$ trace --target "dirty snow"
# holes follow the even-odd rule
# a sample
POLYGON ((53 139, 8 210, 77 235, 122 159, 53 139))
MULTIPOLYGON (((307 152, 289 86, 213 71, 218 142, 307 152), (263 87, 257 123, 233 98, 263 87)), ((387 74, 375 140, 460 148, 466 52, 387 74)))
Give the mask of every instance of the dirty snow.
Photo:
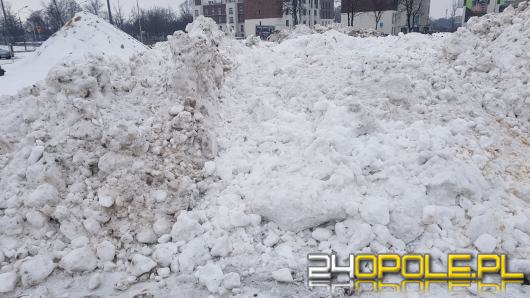
MULTIPOLYGON (((200 18, 187 28, 188 34, 178 32, 148 52, 134 54, 127 62, 96 54, 54 66, 42 83, 0 100, 0 291, 12 296, 31 295, 53 296, 114 295, 128 297, 138 294, 185 297, 214 295, 237 296, 319 296, 305 286, 306 253, 335 251, 340 256, 361 252, 431 253, 435 269, 443 268, 448 252, 500 252, 509 254, 513 270, 530 271, 530 205, 529 145, 530 9, 525 1, 518 8, 474 20, 454 34, 429 36, 414 34, 384 37, 353 37, 335 30, 297 34, 277 44, 253 39, 242 43, 225 37, 210 19, 200 18), (29 271, 31 264, 39 264, 40 270, 29 271)), ((509 289, 512 296, 527 297, 528 287, 509 289)))

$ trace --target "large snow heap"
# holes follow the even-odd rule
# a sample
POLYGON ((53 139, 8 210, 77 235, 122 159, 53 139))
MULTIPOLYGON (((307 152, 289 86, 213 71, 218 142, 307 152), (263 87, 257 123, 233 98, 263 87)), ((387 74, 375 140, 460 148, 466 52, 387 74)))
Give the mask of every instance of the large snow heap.
MULTIPOLYGON (((145 272, 129 263, 130 257, 141 250, 143 246, 170 241, 174 216, 196 205, 200 194, 206 190, 208 174, 203 173, 204 162, 216 155, 216 143, 210 132, 209 120, 214 113, 215 99, 211 97, 222 84, 227 61, 214 45, 220 43, 221 36, 203 35, 204 31, 216 27, 210 19, 202 19, 189 27, 189 34, 175 33, 164 46, 132 57, 128 62, 103 53, 96 53, 62 62, 49 72, 44 84, 25 89, 16 96, 0 98, 0 262, 6 275, 0 275, 0 284, 6 282, 6 288, 0 287, 0 292, 10 291, 10 273, 15 272, 24 287, 41 283, 57 267, 67 272, 90 272, 98 268, 113 271, 125 271, 128 267, 139 276, 145 272), (43 270, 31 268, 45 263, 43 270)), ((81 14, 68 23, 57 35, 67 35, 73 23, 88 16, 81 14)), ((49 53, 58 41, 56 37, 41 53, 49 53)), ((108 29, 109 25, 98 19, 96 29, 108 29)), ((160 262, 167 268, 170 263, 160 262)), ((160 256, 166 260, 172 256, 160 256)))
MULTIPOLYGON (((304 286, 308 252, 337 252, 340 258, 359 252, 431 253, 435 270, 445 270, 446 254, 455 252, 508 253, 513 270, 530 273, 530 208, 529 141, 530 9, 525 1, 516 9, 474 20, 454 34, 429 36, 416 34, 384 37, 353 37, 335 30, 299 34, 276 43, 248 40, 247 45, 224 37, 212 20, 200 17, 183 32, 173 34, 168 41, 124 61, 97 54, 63 63, 50 71, 44 85, 27 89, 15 96, 0 99, 0 291, 19 294, 30 292, 52 274, 83 282, 63 284, 78 293, 108 296, 115 290, 129 291, 124 295, 161 291, 162 296, 198 296, 206 294, 174 292, 186 286, 212 293, 251 296, 263 291, 275 296, 308 296, 312 292, 304 286), (279 291, 276 282, 288 283, 279 291), (143 281, 143 290, 132 285, 143 281)), ((51 296, 70 290, 48 286, 51 296)), ((509 295, 526 297, 526 286, 509 295)), ((50 278, 48 284, 64 282, 50 278)))

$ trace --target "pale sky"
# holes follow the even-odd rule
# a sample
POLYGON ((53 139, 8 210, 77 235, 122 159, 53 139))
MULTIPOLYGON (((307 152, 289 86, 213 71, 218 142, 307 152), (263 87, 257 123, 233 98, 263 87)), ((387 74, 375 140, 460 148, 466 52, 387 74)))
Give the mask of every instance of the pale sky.
MULTIPOLYGON (((4 0, 4 3, 9 3, 15 12, 19 10, 22 17, 28 16, 31 11, 42 9, 42 4, 43 0, 4 0), (26 6, 29 8, 22 8, 26 6)), ((430 15, 436 18, 445 17, 446 13, 446 9, 450 9, 452 5, 453 0, 431 0, 431 4, 430 15)), ((184 0, 137 0, 142 8, 147 8, 155 6, 166 7, 170 7, 176 10, 178 10, 180 4, 184 0)), ((136 7, 136 0, 111 0, 111 6, 117 5, 118 1, 126 13, 130 14, 131 10, 136 7)), ((78 4, 83 2, 86 0, 77 0, 78 4)), ((106 10, 106 0, 102 0, 105 4, 105 12, 106 10)), ((47 3, 49 0, 45 0, 47 3)))
MULTIPOLYGON (((29 15, 31 11, 38 10, 43 8, 42 2, 48 3, 50 0, 4 0, 5 4, 9 3, 12 7, 14 12, 20 9, 20 13, 22 17, 29 15), (28 6, 28 9, 23 7, 28 6)), ((170 7, 177 11, 178 11, 180 4, 185 0, 137 0, 141 8, 149 8, 154 6, 165 7, 170 7)), ((136 0, 110 0, 111 6, 114 8, 119 3, 126 15, 130 14, 132 9, 136 9, 136 0)), ((106 0, 101 0, 104 4, 103 11, 107 12, 107 5, 106 0)), ((87 0, 75 0, 83 6, 83 4, 87 0)))

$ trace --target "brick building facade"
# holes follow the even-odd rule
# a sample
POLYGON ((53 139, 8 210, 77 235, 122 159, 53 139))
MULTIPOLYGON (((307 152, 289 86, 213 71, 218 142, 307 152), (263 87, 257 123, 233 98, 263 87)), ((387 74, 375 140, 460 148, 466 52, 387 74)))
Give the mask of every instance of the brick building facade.
MULTIPOLYGON (((265 38, 270 32, 293 26, 293 17, 284 9, 284 0, 194 0, 194 17, 201 15, 209 17, 215 20, 221 30, 231 32, 237 37, 243 37, 251 35, 261 36, 265 38)), ((298 19, 300 24, 304 24, 311 27, 317 25, 328 25, 334 22, 334 0, 302 0, 298 19)))

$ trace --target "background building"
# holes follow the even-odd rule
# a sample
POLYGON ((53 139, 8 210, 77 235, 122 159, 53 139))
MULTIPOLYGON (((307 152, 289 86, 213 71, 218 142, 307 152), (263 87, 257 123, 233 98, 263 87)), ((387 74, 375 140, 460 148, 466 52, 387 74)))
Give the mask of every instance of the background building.
MULTIPOLYGON (((262 38, 266 38, 274 31, 294 26, 292 14, 285 9, 283 0, 194 0, 194 10, 193 14, 195 18, 201 15, 212 18, 218 24, 220 29, 227 32, 231 32, 237 37, 243 37, 251 35, 261 36, 262 38)), ((304 24, 311 27, 318 25, 328 25, 334 22, 334 0, 300 0, 301 5, 298 15, 299 24, 304 24)))
POLYGON ((244 5, 243 0, 194 0, 194 11, 193 13, 194 19, 200 15, 212 18, 219 26, 220 29, 224 31, 233 33, 237 37, 244 37, 245 28, 244 5))
MULTIPOLYGON (((356 29, 373 29, 386 34, 398 34, 400 31, 405 33, 409 32, 406 13, 402 8, 398 0, 380 0, 378 1, 370 0, 347 0, 342 0, 341 5, 341 23, 348 26, 348 19, 351 18, 351 12, 349 18, 348 13, 353 11, 353 23, 352 27, 356 29)), ((422 0, 422 5, 417 16, 411 20, 411 25, 410 31, 417 32, 429 32, 429 26, 430 0, 422 0)))
MULTIPOLYGON (((284 6, 284 1, 280 0, 245 0, 245 34, 260 36, 265 39, 271 31, 292 27, 294 24, 292 13, 287 10, 284 6)), ((298 15, 298 23, 312 27, 316 25, 328 25, 334 22, 334 0, 301 0, 298 15)))
POLYGON ((521 0, 465 0, 465 21, 470 20, 468 19, 475 16, 479 17, 484 15, 488 13, 495 13, 501 12, 510 5, 516 7, 521 0))

